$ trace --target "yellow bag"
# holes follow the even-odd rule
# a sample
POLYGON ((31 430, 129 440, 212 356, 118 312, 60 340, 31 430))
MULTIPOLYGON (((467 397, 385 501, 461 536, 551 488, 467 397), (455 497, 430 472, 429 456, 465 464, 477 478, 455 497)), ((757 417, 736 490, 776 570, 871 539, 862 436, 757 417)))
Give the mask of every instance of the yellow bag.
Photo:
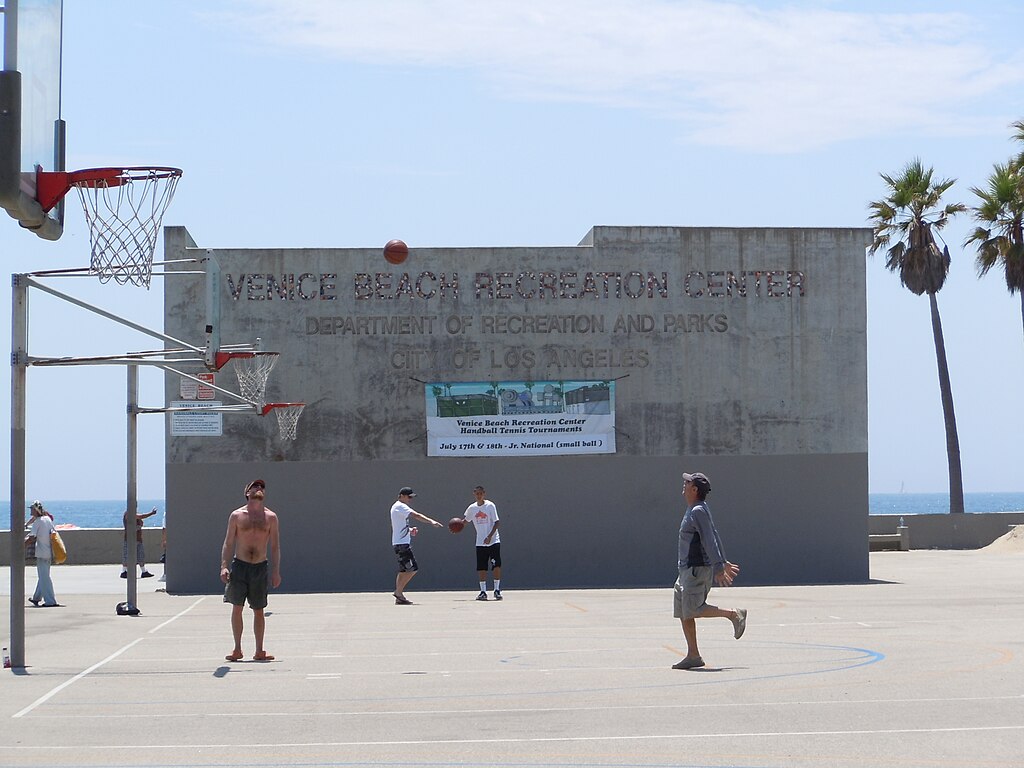
POLYGON ((53 531, 50 538, 52 553, 52 562, 55 564, 63 564, 67 558, 67 552, 63 541, 60 535, 57 531, 53 531))

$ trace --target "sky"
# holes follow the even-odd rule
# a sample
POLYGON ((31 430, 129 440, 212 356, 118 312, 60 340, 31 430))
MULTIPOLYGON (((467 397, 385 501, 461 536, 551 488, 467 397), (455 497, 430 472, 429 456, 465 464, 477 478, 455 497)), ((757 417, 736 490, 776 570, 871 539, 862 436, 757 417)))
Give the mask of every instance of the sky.
MULTIPOLYGON (((1009 124, 1024 117, 1024 6, 1016 2, 690 2, 681 0, 316 0, 267 1, 65 0, 62 103, 69 169, 114 165, 167 165, 185 169, 164 224, 186 226, 200 247, 374 247, 399 237, 414 247, 574 245, 596 225, 867 227, 868 203, 886 194, 879 172, 894 174, 915 157, 956 183, 944 199, 974 204, 971 186, 983 186, 992 166, 1018 152, 1009 124)), ((1024 348, 1020 297, 1009 294, 999 270, 979 279, 972 250, 962 247, 972 222, 965 216, 943 230, 954 262, 939 301, 954 396, 966 492, 1024 491, 1019 455, 1024 348)), ((905 290, 879 255, 866 259, 870 492, 941 492, 948 488, 945 440, 928 301, 905 290)), ((29 369, 26 492, 30 499, 117 499, 126 496, 126 373, 119 367, 29 369)), ((154 347, 151 340, 32 291, 29 352, 37 355, 114 353, 154 347)), ((12 273, 88 265, 89 245, 84 219, 72 192, 62 239, 43 242, 8 219, 0 220, 0 255, 12 273)), ((58 281, 57 288, 152 328, 162 327, 162 291, 77 278, 58 281)), ((163 415, 139 416, 139 498, 164 497, 163 415)), ((163 406, 162 374, 141 371, 141 405, 163 406)), ((0 293, 0 338, 10 338, 10 293, 0 293)), ((0 427, 9 426, 10 384, 0 384, 0 427)), ((9 444, 0 445, 0 465, 9 465, 9 444)))

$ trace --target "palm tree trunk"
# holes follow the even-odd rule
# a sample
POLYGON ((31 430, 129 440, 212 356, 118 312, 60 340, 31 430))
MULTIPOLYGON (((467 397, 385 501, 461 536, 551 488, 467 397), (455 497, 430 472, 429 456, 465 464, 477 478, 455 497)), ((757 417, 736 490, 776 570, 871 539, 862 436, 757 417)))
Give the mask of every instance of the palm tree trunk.
POLYGON ((929 292, 929 296, 933 333, 937 361, 946 437, 949 481, 950 513, 964 513, 963 482, 960 452, 951 387, 940 316, 935 293, 929 292))
POLYGON ((1022 325, 1024 325, 1024 290, 1020 290, 1021 305, 1022 321, 1022 325))

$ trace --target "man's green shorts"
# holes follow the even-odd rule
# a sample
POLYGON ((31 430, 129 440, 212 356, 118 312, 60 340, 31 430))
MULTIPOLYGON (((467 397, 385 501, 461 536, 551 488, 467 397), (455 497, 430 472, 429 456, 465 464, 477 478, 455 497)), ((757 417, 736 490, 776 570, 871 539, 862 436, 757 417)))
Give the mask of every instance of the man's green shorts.
POLYGON ((263 561, 259 563, 251 563, 234 558, 231 564, 229 580, 225 588, 224 601, 240 607, 248 600, 250 608, 257 610, 265 608, 268 602, 269 579, 268 574, 268 561, 263 561))

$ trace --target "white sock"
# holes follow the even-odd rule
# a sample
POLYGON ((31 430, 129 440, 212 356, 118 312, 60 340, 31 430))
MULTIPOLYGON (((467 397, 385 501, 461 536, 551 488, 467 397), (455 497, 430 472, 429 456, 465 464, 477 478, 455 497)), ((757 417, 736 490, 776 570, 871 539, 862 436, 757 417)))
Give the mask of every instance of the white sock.
POLYGON ((480 591, 485 593, 486 589, 486 581, 481 581, 479 582, 480 586, 480 591))
POLYGON ((494 590, 496 591, 500 591, 500 579, 496 580, 494 580, 494 590))

